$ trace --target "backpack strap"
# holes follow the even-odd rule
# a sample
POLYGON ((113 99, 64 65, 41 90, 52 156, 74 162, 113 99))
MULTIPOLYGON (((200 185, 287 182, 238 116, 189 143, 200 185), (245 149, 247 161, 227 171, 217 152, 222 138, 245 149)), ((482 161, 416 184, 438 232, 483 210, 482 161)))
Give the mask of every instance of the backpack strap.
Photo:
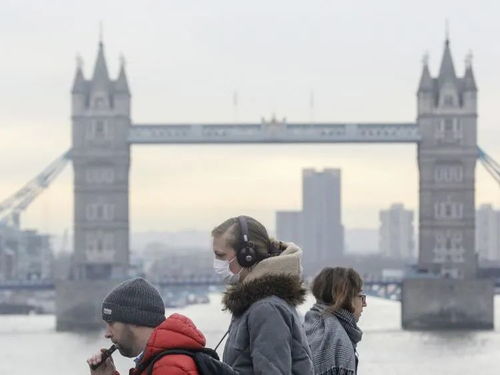
POLYGON ((198 353, 202 353, 207 355, 218 361, 220 361, 219 355, 217 353, 214 349, 203 347, 205 348, 203 348, 199 350, 195 350, 191 351, 195 354, 198 353))
POLYGON ((190 349, 174 348, 172 349, 168 349, 157 354, 153 358, 149 359, 146 363, 142 363, 137 367, 139 375, 145 370, 147 375, 152 375, 154 364, 159 360, 165 356, 170 355, 185 355, 191 357, 195 363, 198 368, 200 366, 199 359, 199 355, 205 355, 209 357, 214 361, 224 368, 225 365, 220 362, 219 355, 212 349, 208 348, 194 349, 190 349))
POLYGON ((231 329, 228 329, 220 340, 219 342, 214 349, 215 352, 219 347, 228 334, 229 334, 230 330, 231 329))

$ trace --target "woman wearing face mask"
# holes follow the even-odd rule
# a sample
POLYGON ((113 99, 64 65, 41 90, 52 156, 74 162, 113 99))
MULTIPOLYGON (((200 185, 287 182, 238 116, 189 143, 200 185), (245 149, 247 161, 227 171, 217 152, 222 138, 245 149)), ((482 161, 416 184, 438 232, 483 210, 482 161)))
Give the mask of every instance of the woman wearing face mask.
POLYGON ((314 374, 310 351, 305 334, 295 307, 303 302, 306 292, 302 282, 301 251, 297 246, 280 242, 270 239, 264 226, 254 219, 246 216, 241 216, 228 219, 212 231, 215 272, 221 276, 229 286, 223 298, 223 303, 233 316, 222 359, 241 375, 262 374, 271 375, 275 374, 286 375, 294 374, 307 375, 314 374))
POLYGON ((362 331, 358 328, 357 323, 366 304, 366 295, 362 293, 362 280, 358 273, 351 268, 338 267, 334 268, 326 267, 315 278, 312 285, 312 291, 317 303, 306 313, 304 325, 313 356, 315 375, 353 375, 357 374, 358 360, 356 348, 362 337, 362 331))

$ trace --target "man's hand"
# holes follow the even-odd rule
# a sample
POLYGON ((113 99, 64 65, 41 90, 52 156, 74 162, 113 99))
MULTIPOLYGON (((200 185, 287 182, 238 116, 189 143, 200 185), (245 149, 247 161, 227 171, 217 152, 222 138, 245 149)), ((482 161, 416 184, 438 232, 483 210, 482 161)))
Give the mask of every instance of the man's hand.
POLYGON ((101 349, 101 351, 88 359, 87 358, 87 362, 89 366, 91 375, 115 375, 116 371, 113 360, 111 356, 106 359, 97 369, 93 370, 92 371, 91 366, 99 364, 101 361, 103 352, 107 349, 101 349))

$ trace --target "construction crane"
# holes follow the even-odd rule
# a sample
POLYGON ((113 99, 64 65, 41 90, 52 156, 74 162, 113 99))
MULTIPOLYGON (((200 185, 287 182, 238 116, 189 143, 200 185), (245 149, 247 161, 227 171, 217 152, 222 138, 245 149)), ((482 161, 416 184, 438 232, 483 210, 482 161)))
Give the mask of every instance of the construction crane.
POLYGON ((485 168, 488 172, 495 180, 500 186, 500 165, 480 148, 478 146, 478 157, 480 161, 485 168))
POLYGON ((70 152, 69 150, 55 160, 39 174, 15 193, 0 203, 0 224, 5 225, 11 224, 9 225, 19 226, 19 216, 40 194, 43 190, 47 188, 50 184, 62 171, 70 159, 70 152))

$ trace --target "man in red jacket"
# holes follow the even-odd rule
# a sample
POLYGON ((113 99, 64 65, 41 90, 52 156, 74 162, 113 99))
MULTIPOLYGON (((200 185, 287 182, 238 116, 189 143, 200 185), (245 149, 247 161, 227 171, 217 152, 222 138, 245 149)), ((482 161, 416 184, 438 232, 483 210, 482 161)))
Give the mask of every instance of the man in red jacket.
MULTIPOLYGON (((204 335, 198 330, 190 319, 180 314, 173 314, 165 320, 165 312, 164 303, 158 291, 148 282, 141 278, 135 278, 122 283, 110 292, 105 298, 102 305, 102 314, 107 326, 105 336, 115 344, 122 355, 130 358, 135 357, 136 367, 130 370, 130 375, 147 374, 144 366, 157 354, 165 350, 174 348, 195 349, 200 349, 204 347, 206 342, 204 335)), ((152 375, 199 375, 196 366, 192 358, 186 355, 172 354, 163 357, 154 363, 152 375)), ((110 356, 95 370, 90 370, 90 375, 119 375, 110 356)), ((90 367, 101 362, 101 352, 86 360, 90 367)))

